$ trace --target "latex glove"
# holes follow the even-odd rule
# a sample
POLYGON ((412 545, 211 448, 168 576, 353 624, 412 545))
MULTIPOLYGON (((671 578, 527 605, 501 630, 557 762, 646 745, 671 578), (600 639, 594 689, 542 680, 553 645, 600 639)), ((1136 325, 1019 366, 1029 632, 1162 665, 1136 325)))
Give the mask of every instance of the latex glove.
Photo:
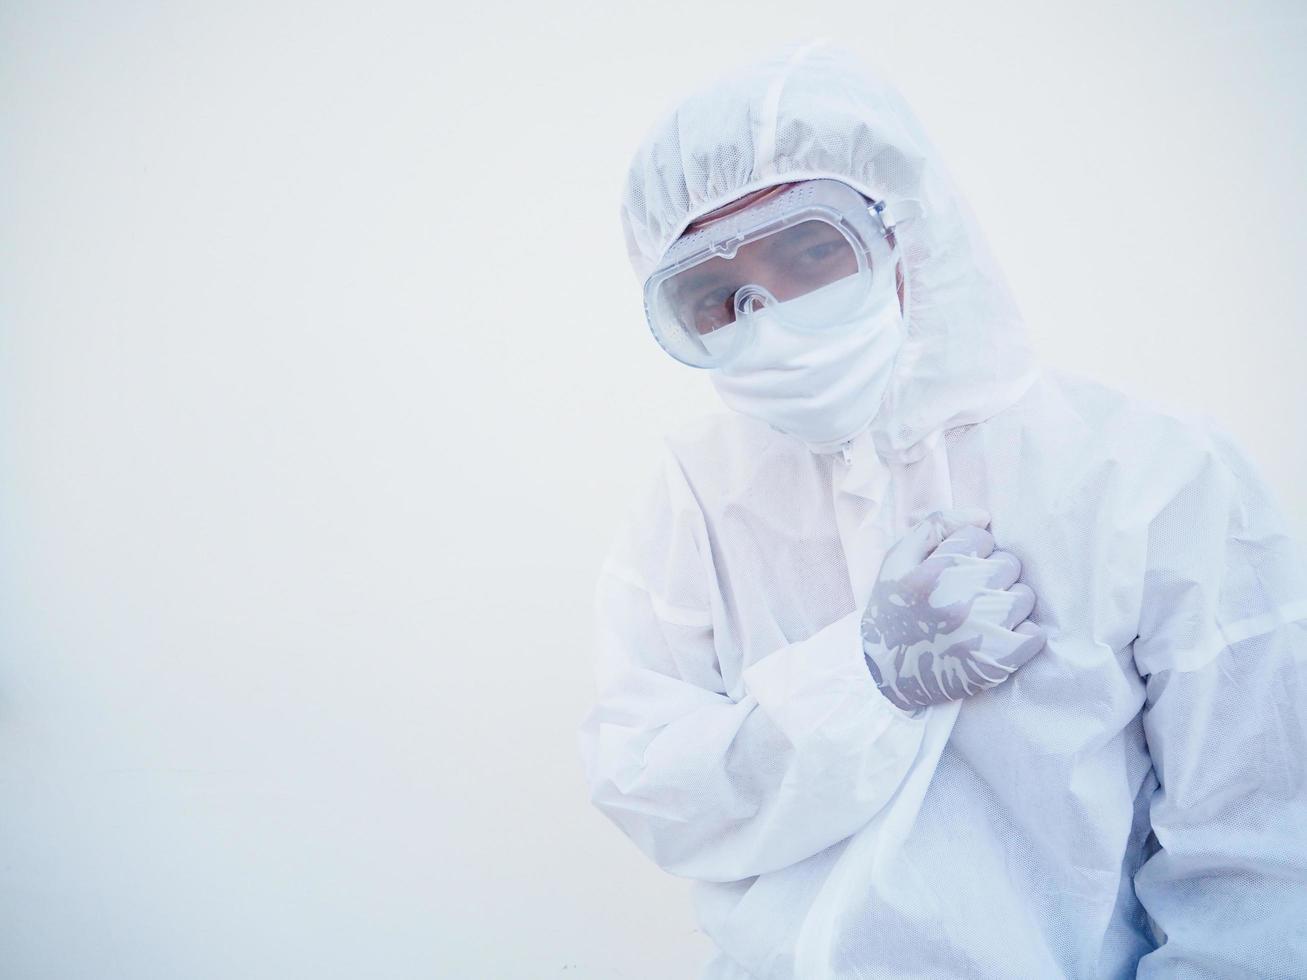
POLYGON ((862 619, 863 652, 878 688, 893 704, 907 711, 967 697, 998 685, 1045 646, 1045 632, 1027 619, 1035 606, 1035 593, 1020 581, 1021 563, 1012 553, 996 550, 994 538, 986 528, 990 516, 978 507, 931 513, 891 547, 884 558, 862 619))

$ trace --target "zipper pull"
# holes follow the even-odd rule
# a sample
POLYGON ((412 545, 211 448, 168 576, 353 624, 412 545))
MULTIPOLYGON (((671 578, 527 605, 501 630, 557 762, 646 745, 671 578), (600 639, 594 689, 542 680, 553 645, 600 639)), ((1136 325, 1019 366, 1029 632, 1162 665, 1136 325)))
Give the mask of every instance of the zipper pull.
POLYGON ((851 465, 852 457, 851 451, 850 449, 851 441, 841 445, 841 452, 845 465, 851 465))

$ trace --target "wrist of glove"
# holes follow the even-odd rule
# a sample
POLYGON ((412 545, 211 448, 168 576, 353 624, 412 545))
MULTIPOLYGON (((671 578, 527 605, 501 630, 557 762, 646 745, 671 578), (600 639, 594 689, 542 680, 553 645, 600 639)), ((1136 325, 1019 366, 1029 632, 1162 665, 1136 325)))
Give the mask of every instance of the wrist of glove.
POLYGON ((1013 554, 996 550, 985 512, 973 508, 935 513, 916 525, 887 552, 861 621, 864 658, 880 692, 900 709, 914 714, 928 706, 971 697, 1003 682, 1045 646, 1043 630, 1027 619, 1036 604, 1033 590, 1018 581, 1022 565, 1013 554))

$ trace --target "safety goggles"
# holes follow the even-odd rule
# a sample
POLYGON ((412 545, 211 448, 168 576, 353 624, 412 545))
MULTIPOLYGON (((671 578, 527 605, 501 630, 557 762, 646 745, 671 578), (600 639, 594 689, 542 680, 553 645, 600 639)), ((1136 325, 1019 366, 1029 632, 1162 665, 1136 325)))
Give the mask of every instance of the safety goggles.
POLYGON ((894 255, 881 202, 872 202, 847 184, 833 179, 807 180, 679 237, 645 284, 645 310, 655 338, 672 357, 692 367, 719 368, 747 340, 748 330, 722 330, 738 322, 744 327, 750 314, 767 309, 797 329, 817 333, 834 323, 846 322, 877 288, 894 288, 894 255), (841 309, 833 309, 830 303, 792 303, 823 289, 841 309))

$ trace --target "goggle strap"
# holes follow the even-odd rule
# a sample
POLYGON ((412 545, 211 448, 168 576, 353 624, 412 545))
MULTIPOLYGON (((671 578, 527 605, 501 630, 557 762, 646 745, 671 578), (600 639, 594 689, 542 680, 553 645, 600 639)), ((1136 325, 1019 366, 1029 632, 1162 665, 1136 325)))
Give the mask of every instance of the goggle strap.
POLYGON ((884 200, 873 202, 868 208, 869 213, 877 218, 886 232, 891 231, 900 224, 913 218, 922 216, 922 209, 918 201, 910 200, 903 200, 896 202, 892 209, 887 204, 884 200))

